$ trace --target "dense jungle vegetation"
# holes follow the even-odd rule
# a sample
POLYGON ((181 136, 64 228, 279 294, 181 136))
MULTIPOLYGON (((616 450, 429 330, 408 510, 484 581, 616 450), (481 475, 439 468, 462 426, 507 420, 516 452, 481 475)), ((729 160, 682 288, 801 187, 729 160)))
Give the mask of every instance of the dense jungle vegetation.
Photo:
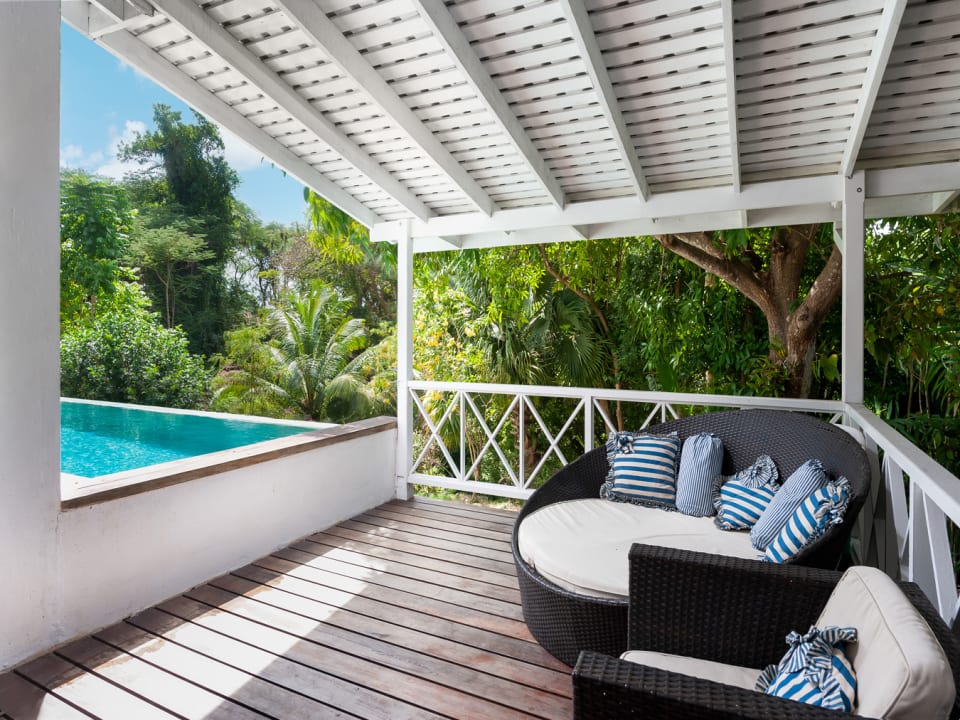
MULTIPOLYGON (((395 248, 369 242, 366 230, 311 192, 305 194, 303 225, 265 225, 233 196, 239 178, 223 159, 223 145, 215 126, 198 115, 189 122, 165 106, 155 107, 154 128, 123 148, 125 158, 137 161, 141 169, 120 183, 68 170, 61 177, 61 391, 68 396, 340 422, 395 411, 395 248)), ((421 379, 620 388, 748 395, 839 397, 840 257, 829 225, 562 243, 419 255, 415 259, 415 365, 421 379)), ((948 467, 960 474, 960 215, 878 221, 868 229, 866 295, 866 403, 948 467)), ((545 400, 540 410, 548 426, 560 427, 571 409, 545 400)), ((639 409, 615 408, 617 421, 628 426, 642 421, 639 409)), ((475 426, 465 433, 472 454, 484 437, 475 426)), ((504 412, 494 397, 480 407, 493 418, 504 412)), ((457 444, 460 430, 449 425, 442 430, 457 444)), ((494 477, 496 459, 476 472, 494 477)), ((440 394, 424 397, 425 405, 442 406, 440 394)), ((536 456, 538 439, 530 437, 527 451, 536 456)))

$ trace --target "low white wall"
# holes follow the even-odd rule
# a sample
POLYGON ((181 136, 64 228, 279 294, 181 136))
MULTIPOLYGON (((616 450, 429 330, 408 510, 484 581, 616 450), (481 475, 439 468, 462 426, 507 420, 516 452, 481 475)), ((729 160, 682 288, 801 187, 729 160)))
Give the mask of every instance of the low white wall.
POLYGON ((394 475, 397 432, 394 428, 270 461, 269 466, 255 465, 132 496, 61 512, 59 527, 59 557, 61 561, 59 627, 55 637, 48 638, 50 646, 94 631, 218 575, 256 559, 303 536, 322 529, 390 500, 395 494, 394 475))

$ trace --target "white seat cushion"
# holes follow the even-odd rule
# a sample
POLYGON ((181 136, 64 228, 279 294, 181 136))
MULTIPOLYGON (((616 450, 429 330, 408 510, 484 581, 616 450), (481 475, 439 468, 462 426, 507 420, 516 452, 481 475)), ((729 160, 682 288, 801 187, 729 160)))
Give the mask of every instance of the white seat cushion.
POLYGON ((620 659, 668 671, 708 680, 753 691, 762 670, 730 665, 702 659, 648 651, 634 650, 625 652, 620 659))
POLYGON ((723 531, 715 527, 712 517, 695 517, 654 508, 614 502, 597 498, 575 500, 551 504, 532 513, 522 521, 518 534, 519 551, 524 560, 544 577, 573 592, 600 597, 626 598, 628 594, 628 552, 634 542, 753 559, 758 554, 751 546, 748 533, 723 531))
POLYGON ((847 653, 856 671, 858 688, 855 712, 860 715, 888 720, 939 719, 947 718, 955 697, 955 686, 948 660, 925 620, 893 581, 880 570, 867 567, 853 567, 846 571, 831 595, 817 622, 817 627, 848 626, 857 628, 858 642, 848 645, 847 653))

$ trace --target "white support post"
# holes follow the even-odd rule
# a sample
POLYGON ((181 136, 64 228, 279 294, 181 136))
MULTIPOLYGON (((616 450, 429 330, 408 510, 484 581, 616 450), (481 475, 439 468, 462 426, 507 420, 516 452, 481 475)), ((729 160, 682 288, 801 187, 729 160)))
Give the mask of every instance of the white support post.
POLYGON ((412 462, 412 450, 413 411, 408 384, 413 378, 413 251, 408 222, 403 222, 397 244, 397 392, 398 444, 396 456, 396 478, 397 498, 408 499, 412 494, 412 487, 408 481, 408 475, 412 462))
POLYGON ((843 178, 842 239, 843 262, 842 281, 842 399, 845 403, 863 403, 864 335, 864 233, 864 207, 865 185, 863 171, 858 171, 849 179, 843 178))
POLYGON ((0 514, 0 577, 7 579, 9 589, 0 608, 0 671, 61 641, 58 603, 57 524, 60 501, 59 445, 59 216, 58 207, 59 155, 60 2, 27 0, 0 3, 0 153, 0 338, 0 514))

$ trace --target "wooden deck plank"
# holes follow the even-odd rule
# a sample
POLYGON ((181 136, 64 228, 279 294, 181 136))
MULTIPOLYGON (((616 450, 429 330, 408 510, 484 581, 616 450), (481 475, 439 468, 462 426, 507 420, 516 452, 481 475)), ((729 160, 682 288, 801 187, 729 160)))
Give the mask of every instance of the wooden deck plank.
POLYGON ((0 675, 0 708, 2 708, 3 716, 12 720, 36 720, 40 718, 44 720, 89 720, 90 716, 14 672, 0 675))
POLYGON ((124 621, 0 676, 0 720, 169 718, 254 720, 261 717, 390 720, 562 720, 572 715, 570 669, 545 652, 532 638, 523 621, 509 539, 516 513, 417 497, 411 501, 393 501, 275 552, 124 621))
MULTIPOLYGON (((462 548, 492 550, 496 552, 498 559, 504 552, 504 541, 509 542, 509 535, 504 533, 494 537, 485 537, 477 535, 476 530, 460 527, 453 529, 442 528, 438 525, 420 525, 385 517, 375 514, 367 513, 355 517, 352 522, 362 523, 393 531, 410 535, 426 536, 427 538, 445 540, 455 543, 462 548)), ((512 553, 507 561, 512 561, 512 553)))
POLYGON ((377 513, 388 513, 392 516, 401 516, 405 518, 416 518, 428 522, 436 522, 488 531, 496 533, 509 535, 512 531, 513 523, 507 523, 497 520, 492 521, 485 518, 479 519, 470 517, 456 516, 436 512, 431 509, 399 501, 395 501, 375 508, 377 513))
POLYGON ((370 526, 352 527, 342 524, 327 530, 324 534, 374 545, 390 549, 405 551, 412 554, 444 560, 456 564, 477 568, 504 575, 505 580, 511 580, 515 585, 514 566, 512 560, 508 562, 504 559, 490 559, 462 552, 451 544, 444 548, 436 547, 436 542, 427 544, 424 537, 402 538, 390 537, 385 533, 377 532, 377 528, 370 526))
POLYGON ((483 594, 464 591, 444 585, 444 578, 449 576, 434 575, 431 579, 413 579, 381 572, 374 572, 325 557, 308 554, 292 548, 285 548, 274 553, 273 557, 299 565, 307 569, 314 569, 346 577, 352 580, 435 599, 440 601, 468 606, 480 611, 523 622, 522 612, 517 604, 488 597, 483 594))
MULTIPOLYGON (((190 680, 213 692, 229 697, 236 702, 275 718, 330 717, 339 720, 356 720, 357 716, 349 714, 335 707, 304 696, 258 676, 232 666, 225 661, 213 658, 125 622, 97 633, 95 637, 172 673, 190 680)), ((331 697, 335 698, 337 688, 332 688, 331 697)))
POLYGON ((264 715, 237 704, 228 699, 197 686, 163 670, 133 655, 128 654, 95 638, 88 637, 58 650, 58 654, 78 665, 162 707, 170 712, 192 720, 262 720, 264 715))
POLYGON ((482 568, 465 566, 462 562, 455 562, 442 558, 437 558, 422 553, 418 554, 411 551, 392 547, 386 547, 382 543, 366 542, 360 537, 347 538, 325 532, 311 535, 306 541, 325 547, 344 550, 368 557, 400 563, 410 566, 440 571, 456 576, 464 576, 469 572, 469 578, 500 586, 519 594, 519 587, 515 573, 511 574, 500 571, 489 571, 482 568))
MULTIPOLYGON (((349 643, 379 652, 380 646, 389 645, 396 652, 402 649, 415 657, 426 656, 471 669, 470 673, 480 670, 494 677, 566 697, 571 695, 569 671, 564 667, 560 669, 550 669, 537 664, 491 653, 486 650, 388 623, 375 618, 367 618, 351 612, 331 611, 321 622, 301 612, 285 609, 281 598, 273 604, 262 602, 259 596, 255 598, 236 594, 207 585, 190 590, 185 596, 213 607, 217 607, 245 618, 294 634, 320 642, 328 642, 331 637, 337 642, 349 643)), ((439 682, 447 682, 440 672, 434 675, 439 682)))
MULTIPOLYGON (((274 556, 270 556, 257 561, 254 566, 281 574, 282 578, 271 584, 313 598, 314 586, 318 586, 325 597, 331 597, 330 591, 337 593, 338 598, 362 598, 367 603, 375 601, 407 609, 513 637, 531 639, 528 629, 522 619, 508 618, 459 604, 440 600, 430 597, 370 584, 318 569, 292 563, 274 556)), ((243 574, 248 571, 243 567, 236 574, 243 574)))
POLYGON ((176 716, 119 687, 96 675, 85 670, 55 654, 50 654, 21 666, 17 673, 46 688, 52 693, 76 706, 82 707, 95 716, 104 720, 125 720, 132 718, 147 720, 170 720, 176 716))
POLYGON ((414 513, 414 511, 404 512, 381 506, 372 510, 359 517, 368 517, 391 521, 408 526, 421 527, 426 529, 430 528, 469 535, 475 540, 480 538, 493 540, 501 543, 510 541, 510 530, 505 528, 493 529, 486 527, 477 527, 477 524, 467 524, 459 522, 449 522, 445 520, 441 516, 427 517, 414 513))
MULTIPOLYGON (((501 694, 469 694, 460 689, 461 681, 471 682, 488 690, 498 689, 502 695, 506 684, 487 681, 478 672, 456 678, 458 667, 445 663, 441 667, 420 657, 418 662, 413 662, 410 654, 385 644, 378 650, 373 646, 354 645, 333 633, 320 630, 312 637, 289 633, 181 597, 162 603, 159 608, 176 616, 229 637, 240 638, 245 642, 289 660, 341 678, 362 678, 367 689, 380 692, 444 715, 468 717, 478 720, 499 720, 506 709, 489 698, 498 698, 501 694), (433 682, 431 671, 442 671, 447 674, 445 683, 433 682), (468 716, 459 715, 466 710, 468 716)), ((513 709, 528 713, 535 711, 538 717, 561 719, 566 708, 560 697, 550 706, 550 695, 528 689, 519 704, 520 693, 515 693, 513 709)))

